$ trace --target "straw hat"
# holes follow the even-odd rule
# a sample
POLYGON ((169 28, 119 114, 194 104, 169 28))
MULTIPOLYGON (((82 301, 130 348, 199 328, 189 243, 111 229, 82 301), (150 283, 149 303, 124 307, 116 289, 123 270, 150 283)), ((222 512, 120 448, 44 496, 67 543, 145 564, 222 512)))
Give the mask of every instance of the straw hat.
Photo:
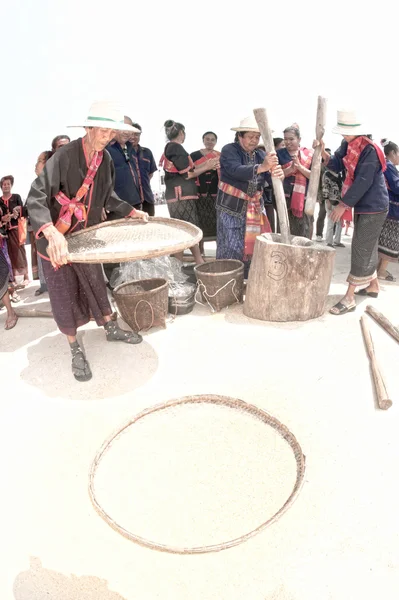
POLYGON ((124 123, 124 115, 116 103, 112 102, 103 102, 94 102, 91 106, 88 112, 88 116, 80 123, 75 125, 70 125, 67 127, 98 127, 117 130, 120 131, 139 132, 138 129, 124 123))
POLYGON ((252 115, 241 120, 239 126, 230 129, 233 131, 241 132, 246 131, 250 131, 260 133, 259 130, 258 125, 254 117, 252 115))
POLYGON ((332 130, 333 133, 344 135, 367 135, 368 130, 366 130, 366 126, 361 123, 359 118, 355 111, 349 110, 337 110, 337 124, 332 130))

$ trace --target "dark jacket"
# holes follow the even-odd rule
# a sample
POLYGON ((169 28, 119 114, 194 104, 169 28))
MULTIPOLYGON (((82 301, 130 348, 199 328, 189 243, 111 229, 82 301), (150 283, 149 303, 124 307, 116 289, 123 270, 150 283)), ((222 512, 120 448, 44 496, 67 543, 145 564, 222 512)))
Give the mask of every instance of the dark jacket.
POLYGON ((397 169, 391 161, 387 161, 387 169, 385 173, 386 182, 389 187, 388 191, 389 195, 389 209, 388 218, 396 220, 399 220, 399 174, 397 169))
MULTIPOLYGON (((360 155, 354 174, 354 180, 351 186, 342 198, 342 202, 349 207, 354 207, 354 214, 367 214, 384 212, 388 210, 389 199, 381 164, 376 151, 371 144, 366 146, 360 155)), ((336 172, 343 172, 345 169, 343 159, 346 155, 348 146, 347 142, 343 141, 339 149, 332 155, 327 167, 336 172)))
POLYGON ((150 182, 150 177, 157 169, 151 150, 145 147, 139 145, 136 151, 132 146, 132 154, 135 159, 136 172, 138 172, 139 176, 140 197, 142 202, 146 202, 154 204, 154 198, 150 182))
POLYGON ((115 192, 121 199, 133 206, 140 205, 142 201, 140 193, 139 176, 137 172, 135 154, 131 143, 127 141, 126 148, 126 156, 118 141, 113 144, 106 147, 111 156, 115 167, 115 192))
MULTIPOLYGON (((220 184, 227 184, 233 186, 245 194, 253 197, 257 191, 263 190, 267 182, 270 186, 271 180, 269 173, 265 173, 257 174, 258 165, 262 163, 266 155, 264 151, 260 150, 255 150, 255 162, 251 165, 249 155, 243 149, 239 143, 231 143, 223 147, 220 158, 220 184)), ((233 215, 244 215, 246 212, 246 204, 245 200, 229 194, 219 189, 216 202, 216 208, 233 215)))
MULTIPOLYGON (((41 174, 33 183, 27 198, 26 205, 33 230, 38 237, 37 242, 38 252, 46 258, 47 241, 40 232, 44 225, 51 223, 55 224, 59 217, 61 206, 54 197, 60 190, 70 199, 74 198, 83 181, 87 171, 87 166, 81 137, 60 148, 47 162, 41 174)), ((108 152, 104 151, 103 159, 90 190, 85 199, 87 210, 87 222, 78 225, 75 230, 100 223, 102 219, 102 209, 116 213, 122 218, 129 215, 132 210, 131 206, 119 198, 113 191, 115 174, 113 162, 108 152)), ((73 217, 71 229, 77 225, 76 217, 73 217)))

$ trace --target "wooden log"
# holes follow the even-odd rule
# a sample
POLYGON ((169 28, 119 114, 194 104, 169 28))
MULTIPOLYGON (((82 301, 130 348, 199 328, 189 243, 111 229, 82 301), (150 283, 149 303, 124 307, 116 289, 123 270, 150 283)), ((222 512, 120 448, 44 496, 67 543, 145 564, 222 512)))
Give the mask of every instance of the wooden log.
MULTIPOLYGON (((317 200, 320 179, 321 167, 321 147, 320 145, 315 148, 313 157, 310 177, 305 206, 305 213, 310 216, 314 215, 315 208, 317 200)), ((322 139, 325 131, 326 117, 326 110, 327 106, 326 99, 320 96, 319 95, 318 100, 316 120, 316 139, 320 142, 322 139)))
POLYGON ((373 317, 378 324, 390 335, 399 343, 399 329, 392 324, 383 314, 370 305, 366 306, 366 312, 372 317, 373 317))
POLYGON ((318 317, 324 312, 326 299, 328 294, 334 265, 335 251, 331 248, 322 246, 302 237, 293 237, 291 246, 279 244, 281 238, 280 234, 265 234, 257 237, 255 244, 254 253, 249 274, 244 307, 244 314, 249 317, 266 321, 304 321, 318 317))
MULTIPOLYGON (((290 231, 287 206, 282 181, 272 175, 272 183, 275 196, 278 216, 280 224, 281 238, 281 242, 285 244, 290 244, 291 242, 290 231)), ((267 113, 265 108, 258 108, 253 110, 267 153, 275 151, 272 134, 269 124, 267 113)))
POLYGON ((18 317, 22 317, 22 318, 26 317, 30 318, 31 317, 38 317, 42 318, 46 317, 53 318, 53 314, 51 311, 47 310, 42 310, 38 308, 33 308, 15 307, 14 310, 18 317))
POLYGON ((367 322, 367 318, 364 314, 360 319, 363 336, 370 363, 374 385, 375 387, 378 405, 380 409, 385 410, 389 409, 392 405, 392 401, 389 399, 385 384, 379 368, 375 354, 372 338, 367 322))

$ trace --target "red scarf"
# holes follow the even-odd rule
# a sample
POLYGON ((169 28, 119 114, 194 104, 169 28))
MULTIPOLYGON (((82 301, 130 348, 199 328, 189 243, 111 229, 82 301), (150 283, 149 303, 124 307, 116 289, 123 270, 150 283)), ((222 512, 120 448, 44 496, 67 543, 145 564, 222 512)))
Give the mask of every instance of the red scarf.
MULTIPOLYGON (((205 155, 201 155, 203 156, 195 161, 194 162, 194 166, 198 166, 211 159, 218 158, 220 158, 221 153, 219 151, 213 150, 213 151, 209 152, 205 155)), ((217 169, 218 178, 220 179, 220 169, 221 168, 217 169)), ((200 184, 199 179, 197 176, 196 183, 198 187, 200 184)))
POLYGON ((188 156, 188 160, 189 166, 186 168, 180 171, 176 168, 172 161, 168 160, 165 155, 166 154, 163 154, 160 159, 159 166, 164 168, 165 172, 167 172, 177 174, 182 174, 180 175, 187 173, 193 169, 194 168, 194 164, 190 156, 188 156))
POLYGON ((371 144, 375 149, 380 162, 381 163, 382 171, 385 172, 387 167, 385 157, 381 149, 368 138, 364 136, 358 136, 353 141, 349 142, 346 156, 342 159, 346 170, 346 177, 343 185, 342 194, 342 198, 344 196, 353 183, 355 171, 361 154, 366 147, 371 144))
POLYGON ((263 194, 263 191, 257 191, 253 197, 249 196, 241 190, 229 184, 219 182, 218 188, 225 193, 241 199, 247 203, 246 212, 246 226, 244 242, 244 259, 246 260, 253 255, 256 238, 263 233, 270 233, 272 232, 270 224, 266 215, 262 212, 262 208, 260 200, 263 194))
MULTIPOLYGON (((291 210, 292 214, 300 219, 303 215, 303 211, 304 207, 307 182, 307 178, 303 174, 298 171, 294 173, 295 179, 291 200, 291 210)), ((298 160, 305 168, 310 169, 314 151, 302 147, 298 152, 298 160)), ((290 161, 282 166, 283 170, 284 171, 293 165, 293 161, 290 161)))
POLYGON ((60 214, 55 226, 60 232, 64 234, 71 228, 72 218, 73 214, 79 222, 85 221, 87 216, 86 207, 83 201, 86 196, 93 182, 98 169, 102 162, 103 158, 103 151, 100 152, 95 152, 84 180, 81 186, 72 200, 71 200, 61 191, 56 194, 55 198, 61 205, 61 209, 60 214))

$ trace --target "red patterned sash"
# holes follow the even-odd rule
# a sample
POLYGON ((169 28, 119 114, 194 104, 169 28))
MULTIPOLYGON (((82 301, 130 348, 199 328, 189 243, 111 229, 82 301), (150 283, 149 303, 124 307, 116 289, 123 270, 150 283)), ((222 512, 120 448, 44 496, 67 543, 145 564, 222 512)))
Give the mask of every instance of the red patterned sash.
POLYGON ((103 151, 94 153, 94 155, 84 180, 81 186, 73 199, 71 201, 61 190, 55 197, 61 206, 60 214, 55 226, 57 230, 64 234, 71 228, 72 216, 75 216, 78 222, 86 221, 87 214, 86 207, 83 201, 87 194, 92 184, 103 159, 103 151))
MULTIPOLYGON (((300 218, 303 216, 307 179, 303 174, 298 171, 295 174, 295 180, 291 200, 291 210, 294 216, 300 218)), ((310 169, 314 151, 305 148, 301 148, 298 153, 298 157, 299 161, 305 168, 310 169)), ((293 165, 293 160, 283 165, 283 171, 284 171, 293 165)))

